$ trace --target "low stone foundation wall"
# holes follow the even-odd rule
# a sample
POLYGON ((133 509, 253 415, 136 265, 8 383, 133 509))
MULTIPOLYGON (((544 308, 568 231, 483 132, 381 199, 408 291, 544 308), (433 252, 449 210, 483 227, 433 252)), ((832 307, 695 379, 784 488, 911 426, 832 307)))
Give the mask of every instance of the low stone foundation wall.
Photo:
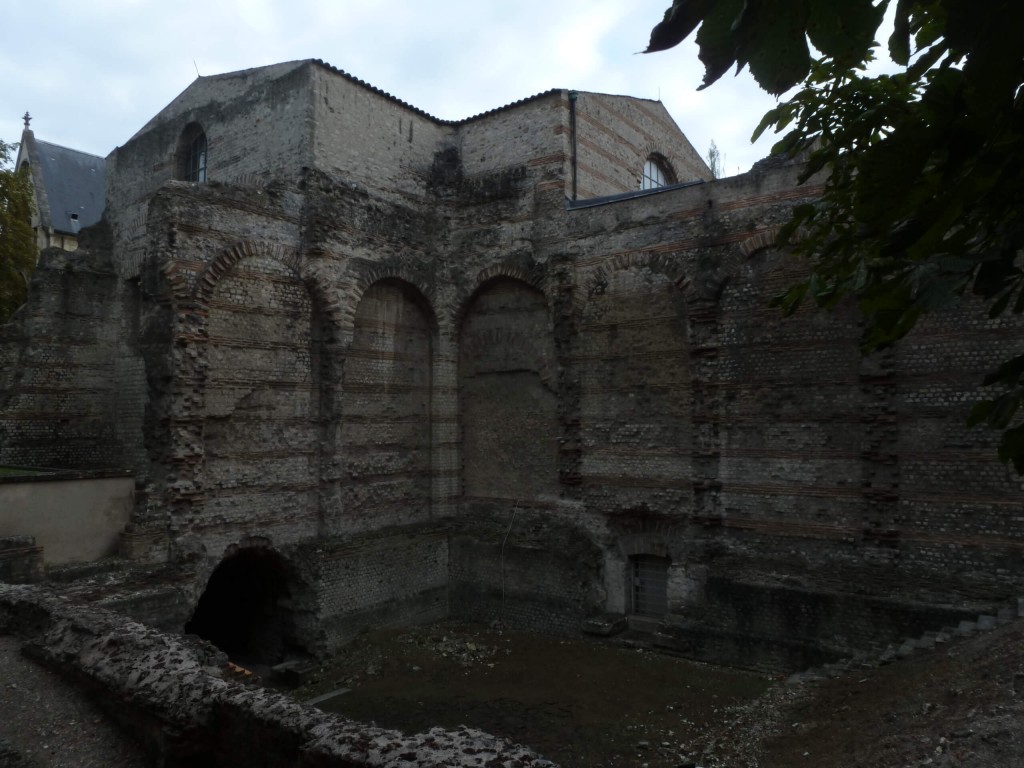
POLYGON ((227 658, 210 645, 194 638, 170 635, 92 606, 79 606, 33 586, 0 585, 0 633, 23 637, 27 652, 85 687, 112 718, 137 738, 161 766, 301 766, 311 768, 350 768, 358 766, 479 766, 516 768, 545 767, 554 765, 521 747, 472 729, 446 730, 439 728, 411 736, 338 718, 269 690, 250 687, 221 678, 227 658))
POLYGON ((20 584, 38 582, 45 578, 42 547, 38 546, 33 536, 0 536, 0 582, 16 583, 20 584))
POLYGON ((604 609, 606 598, 603 588, 603 556, 591 533, 572 523, 573 511, 557 508, 519 509, 514 512, 507 505, 478 503, 467 505, 464 519, 453 523, 449 543, 449 568, 448 579, 450 614, 453 618, 487 624, 497 620, 509 628, 564 634, 577 634, 584 619, 604 609))
POLYGON ((774 584, 757 584, 715 576, 707 580, 703 604, 693 610, 692 615, 667 619, 659 628, 657 644, 691 658, 707 662, 767 672, 792 672, 850 656, 857 652, 919 636, 924 632, 976 618, 980 612, 994 612, 991 604, 962 606, 934 605, 845 593, 825 592, 774 584))

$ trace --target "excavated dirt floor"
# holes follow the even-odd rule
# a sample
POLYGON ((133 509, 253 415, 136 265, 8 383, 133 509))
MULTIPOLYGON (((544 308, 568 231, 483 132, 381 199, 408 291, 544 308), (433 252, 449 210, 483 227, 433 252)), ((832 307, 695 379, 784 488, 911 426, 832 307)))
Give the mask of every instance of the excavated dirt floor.
POLYGON ((433 726, 471 725, 523 744, 563 766, 677 766, 685 756, 684 745, 732 707, 761 695, 771 682, 762 676, 708 666, 654 653, 596 642, 514 632, 501 632, 449 623, 410 630, 377 631, 363 636, 345 649, 346 653, 318 674, 319 680, 295 692, 305 700, 339 687, 352 689, 318 706, 345 716, 415 733, 433 726))
POLYGON ((436 725, 471 725, 524 744, 564 766, 730 767, 757 766, 763 768, 877 766, 973 766, 1007 768, 1024 764, 1024 626, 1020 622, 974 638, 961 639, 886 666, 851 671, 836 679, 795 687, 757 675, 711 667, 660 654, 597 642, 497 631, 449 623, 413 629, 380 631, 363 635, 294 695, 306 700, 339 689, 351 689, 318 705, 326 710, 389 727, 415 732, 436 725))

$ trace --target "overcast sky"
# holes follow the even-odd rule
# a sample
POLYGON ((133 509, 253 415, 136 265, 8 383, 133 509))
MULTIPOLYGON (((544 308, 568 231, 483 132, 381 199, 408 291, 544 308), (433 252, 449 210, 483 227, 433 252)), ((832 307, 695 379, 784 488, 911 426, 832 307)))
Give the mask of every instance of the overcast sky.
POLYGON ((726 77, 707 91, 696 92, 703 73, 692 41, 668 52, 636 56, 646 45, 651 27, 659 21, 671 0, 259 0, 16 0, 4 3, 0 29, 0 139, 19 141, 24 111, 30 111, 35 137, 103 156, 122 143, 200 74, 211 75, 296 59, 319 58, 441 119, 461 119, 555 87, 661 99, 696 149, 705 156, 713 139, 723 155, 726 176, 745 171, 771 148, 772 136, 751 147, 749 136, 774 99, 759 89, 748 73, 726 77))

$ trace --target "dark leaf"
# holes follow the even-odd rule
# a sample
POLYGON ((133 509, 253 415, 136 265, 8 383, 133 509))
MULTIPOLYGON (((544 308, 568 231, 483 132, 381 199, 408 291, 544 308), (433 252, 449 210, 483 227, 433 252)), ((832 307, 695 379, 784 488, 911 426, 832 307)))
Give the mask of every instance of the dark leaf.
POLYGON ((839 2, 832 0, 810 0, 808 7, 807 30, 812 44, 827 57, 844 66, 854 66, 865 61, 869 51, 874 43, 875 34, 881 21, 885 6, 881 4, 876 8, 871 0, 846 0, 839 2))
POLYGON ((744 0, 716 0, 704 14, 704 20, 698 32, 696 40, 699 48, 699 57, 705 66, 705 74, 703 82, 698 90, 704 89, 716 81, 737 62, 737 52, 733 32, 734 27, 744 10, 744 0))
POLYGON ((653 28, 648 46, 643 53, 651 53, 666 50, 675 46, 682 42, 697 28, 708 9, 712 4, 713 0, 675 0, 672 5, 665 13, 662 21, 653 28))

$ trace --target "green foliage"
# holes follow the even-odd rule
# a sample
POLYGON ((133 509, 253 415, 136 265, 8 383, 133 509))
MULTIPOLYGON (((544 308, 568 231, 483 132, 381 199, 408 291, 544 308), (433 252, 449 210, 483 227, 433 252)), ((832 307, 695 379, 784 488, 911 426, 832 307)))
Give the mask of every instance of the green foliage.
MULTIPOLYGON (((867 321, 864 350, 876 350, 903 337, 924 313, 956 304, 969 291, 987 303, 991 317, 1024 312, 1024 74, 1024 1, 996 0, 980 5, 962 0, 758 0, 676 0, 652 34, 649 51, 662 50, 682 41, 699 26, 697 41, 706 70, 703 88, 713 83, 732 67, 748 67, 758 84, 775 95, 800 87, 763 118, 753 137, 769 129, 783 134, 774 151, 807 156, 801 181, 825 177, 825 190, 818 203, 798 207, 780 237, 812 263, 811 276, 776 300, 789 313, 806 300, 827 308, 849 294, 857 298, 867 321), (866 74, 883 14, 893 5, 894 27, 887 49, 899 72, 872 76, 866 74)), ((1019 407, 1024 399, 1024 356, 1008 361, 985 380, 997 393, 971 411, 970 423, 984 423, 1003 432, 999 456, 1024 474, 1024 428, 1019 407)))
POLYGON ((5 143, 0 139, 0 323, 6 322, 14 311, 22 305, 26 299, 29 279, 37 258, 37 251, 31 224, 31 216, 33 208, 31 183, 27 172, 10 168, 13 152, 17 145, 5 143))

